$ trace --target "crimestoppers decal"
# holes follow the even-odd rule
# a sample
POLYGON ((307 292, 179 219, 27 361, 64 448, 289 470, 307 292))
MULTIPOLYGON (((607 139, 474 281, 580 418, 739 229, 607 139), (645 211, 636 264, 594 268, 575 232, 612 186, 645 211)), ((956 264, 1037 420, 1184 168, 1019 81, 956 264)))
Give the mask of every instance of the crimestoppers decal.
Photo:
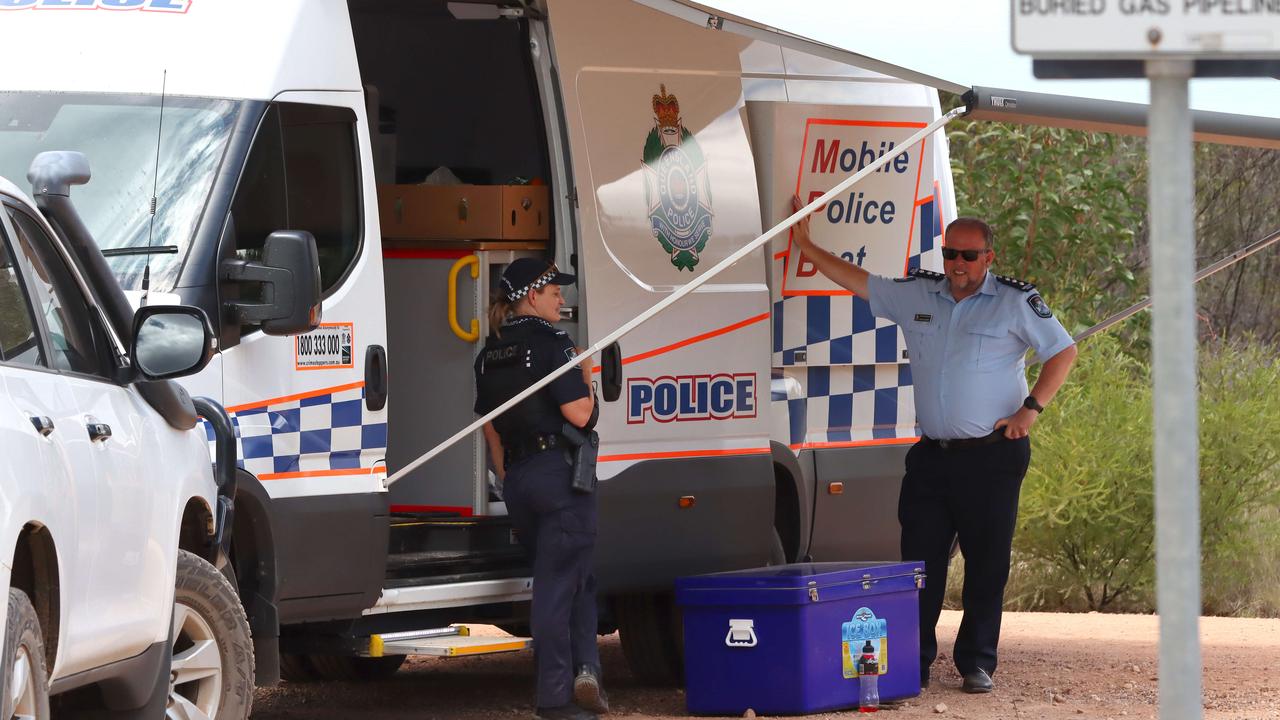
POLYGON ((343 369, 353 367, 354 323, 322 323, 316 330, 295 337, 295 370, 343 369))
POLYGON ((851 620, 842 624, 842 663, 843 677, 847 679, 858 679, 857 662, 864 644, 869 641, 874 649, 879 661, 878 675, 887 674, 887 620, 876 618, 873 611, 866 607, 860 607, 854 614, 851 620))

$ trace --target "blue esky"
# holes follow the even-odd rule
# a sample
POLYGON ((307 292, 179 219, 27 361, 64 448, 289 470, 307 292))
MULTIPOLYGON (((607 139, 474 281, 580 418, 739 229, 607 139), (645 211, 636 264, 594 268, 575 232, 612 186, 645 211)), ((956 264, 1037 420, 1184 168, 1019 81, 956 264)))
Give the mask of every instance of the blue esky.
MULTIPOLYGON (((1013 53, 1010 43, 1010 5, 1008 0, 910 0, 906 2, 888 2, 884 0, 700 0, 726 12, 968 86, 977 85, 1146 103, 1149 91, 1145 80, 1038 80, 1033 77, 1030 58, 1013 53)), ((1280 79, 1194 79, 1191 84, 1192 108, 1280 118, 1280 79)))

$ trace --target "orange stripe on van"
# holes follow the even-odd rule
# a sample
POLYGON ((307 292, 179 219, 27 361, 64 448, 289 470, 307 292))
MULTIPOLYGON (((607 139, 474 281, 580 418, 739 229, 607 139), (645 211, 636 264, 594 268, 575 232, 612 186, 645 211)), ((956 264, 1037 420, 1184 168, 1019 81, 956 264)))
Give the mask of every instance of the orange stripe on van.
POLYGON ((357 468, 290 472, 266 473, 258 475, 258 479, 263 481, 292 479, 312 477, 327 477, 357 475, 367 475, 375 473, 375 468, 371 467, 365 468, 357 468))
POLYGON ((725 456, 736 456, 769 454, 772 450, 768 447, 762 448, 714 449, 658 452, 603 455, 598 457, 597 462, 607 462, 694 457, 725 456))
MULTIPOLYGON (((623 359, 622 364, 625 365, 669 352, 706 340, 723 335, 768 319, 771 313, 766 312, 722 328, 714 330, 665 346, 631 356, 623 359)), ((600 365, 596 365, 591 372, 600 373, 600 365)))
POLYGON ((352 383, 310 391, 234 406, 226 407, 227 413, 235 413, 267 406, 334 393, 365 387, 364 380, 352 383))
POLYGON ((914 444, 919 441, 920 437, 905 437, 903 438, 885 438, 869 440, 853 441, 815 442, 793 444, 789 446, 792 450, 809 449, 847 448, 854 447, 900 445, 914 444))

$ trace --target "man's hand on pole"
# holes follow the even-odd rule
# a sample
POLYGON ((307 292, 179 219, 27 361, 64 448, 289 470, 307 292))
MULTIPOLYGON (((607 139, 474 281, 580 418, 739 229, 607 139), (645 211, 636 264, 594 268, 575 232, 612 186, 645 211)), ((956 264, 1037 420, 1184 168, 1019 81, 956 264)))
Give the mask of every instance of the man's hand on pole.
MULTIPOLYGON (((863 298, 868 300, 868 272, 862 268, 838 258, 815 244, 812 240, 810 232, 811 215, 807 215, 793 225, 792 244, 807 259, 827 278, 863 298)), ((806 205, 798 195, 793 195, 792 202, 793 211, 798 212, 806 205)), ((800 263, 800 256, 789 258, 792 263, 800 263)))

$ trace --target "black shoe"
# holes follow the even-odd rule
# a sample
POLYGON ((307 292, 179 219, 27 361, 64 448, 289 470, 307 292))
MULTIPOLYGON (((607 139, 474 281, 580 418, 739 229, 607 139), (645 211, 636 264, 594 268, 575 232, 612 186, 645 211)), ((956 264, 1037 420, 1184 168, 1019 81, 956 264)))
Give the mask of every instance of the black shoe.
POLYGON ((534 716, 535 720, 598 720, 596 714, 573 704, 569 704, 555 707, 543 708, 537 708, 534 716))
POLYGON ((609 713, 609 702, 601 681, 598 675, 591 667, 584 665, 579 667, 573 686, 573 694, 574 702, 579 706, 594 713, 603 714, 609 713))
POLYGON ((930 680, 930 675, 928 669, 924 669, 921 671, 920 682, 920 687, 922 691, 929 688, 930 680))
POLYGON ((963 675, 963 679, 962 690, 967 693, 988 693, 992 691, 993 687, 993 682, 991 676, 984 670, 980 668, 963 675))

